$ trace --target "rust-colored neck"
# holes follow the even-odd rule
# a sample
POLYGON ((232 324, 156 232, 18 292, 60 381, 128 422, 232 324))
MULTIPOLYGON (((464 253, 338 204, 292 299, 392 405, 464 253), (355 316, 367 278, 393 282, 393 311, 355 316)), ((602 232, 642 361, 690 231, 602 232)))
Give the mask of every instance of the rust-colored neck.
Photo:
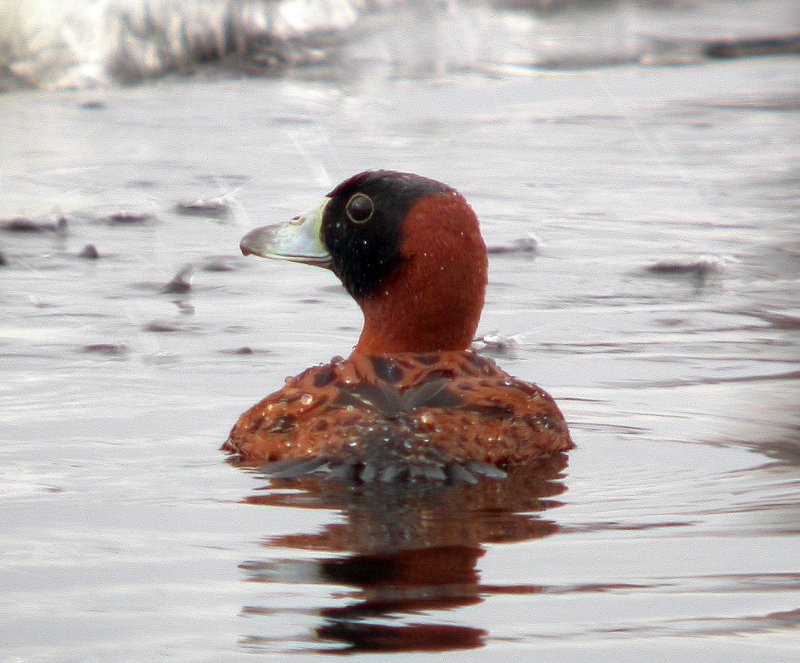
POLYGON ((486 251, 475 214, 456 191, 421 198, 409 210, 403 225, 399 265, 392 275, 372 293, 358 301, 364 315, 364 327, 353 354, 390 354, 402 352, 428 352, 467 349, 473 340, 483 305, 488 270, 486 251))

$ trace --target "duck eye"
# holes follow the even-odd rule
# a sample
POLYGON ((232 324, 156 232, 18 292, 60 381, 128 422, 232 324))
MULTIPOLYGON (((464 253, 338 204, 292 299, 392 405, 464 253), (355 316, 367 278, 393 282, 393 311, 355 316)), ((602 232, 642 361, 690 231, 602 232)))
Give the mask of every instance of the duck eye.
POLYGON ((356 193, 347 202, 345 210, 349 219, 356 224, 363 224, 370 220, 374 212, 374 206, 372 200, 366 195, 362 193, 356 193))

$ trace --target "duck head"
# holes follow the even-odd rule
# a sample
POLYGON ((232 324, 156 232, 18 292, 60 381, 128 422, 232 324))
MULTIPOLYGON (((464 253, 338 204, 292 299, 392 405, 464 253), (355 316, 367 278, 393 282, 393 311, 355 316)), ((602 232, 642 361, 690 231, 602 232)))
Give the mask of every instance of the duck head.
POLYGON ((337 186, 317 206, 284 224, 253 229, 239 242, 243 254, 315 265, 333 270, 364 313, 364 326, 353 354, 390 354, 402 352, 429 352, 467 349, 475 334, 483 305, 487 278, 487 255, 476 215, 459 192, 437 181, 408 173, 381 170, 362 172, 337 186))

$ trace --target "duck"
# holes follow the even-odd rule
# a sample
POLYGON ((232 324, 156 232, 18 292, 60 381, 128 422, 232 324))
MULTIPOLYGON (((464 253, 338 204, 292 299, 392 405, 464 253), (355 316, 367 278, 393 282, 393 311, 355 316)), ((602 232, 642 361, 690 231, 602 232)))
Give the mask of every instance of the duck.
POLYGON ((363 312, 364 323, 357 342, 347 359, 339 356, 286 379, 284 386, 248 409, 238 419, 222 447, 235 462, 260 468, 274 478, 286 479, 317 474, 355 482, 441 481, 473 484, 486 477, 501 480, 512 467, 561 454, 574 447, 565 418, 553 398, 535 384, 513 377, 472 348, 484 303, 488 274, 488 256, 476 214, 461 194, 446 184, 420 175, 389 170, 370 170, 354 175, 337 186, 314 207, 283 224, 254 228, 240 240, 242 254, 321 267, 332 271, 363 312))

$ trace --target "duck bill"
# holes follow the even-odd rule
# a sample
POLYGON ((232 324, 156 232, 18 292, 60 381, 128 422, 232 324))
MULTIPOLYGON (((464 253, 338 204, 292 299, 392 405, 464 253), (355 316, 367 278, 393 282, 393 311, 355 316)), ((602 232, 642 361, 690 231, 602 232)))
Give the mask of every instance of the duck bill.
POLYGON ((326 197, 318 206, 301 215, 296 216, 287 223, 256 228, 247 233, 240 241, 240 248, 243 254, 315 265, 328 268, 331 263, 331 257, 322 240, 322 225, 325 209, 330 199, 326 197))

